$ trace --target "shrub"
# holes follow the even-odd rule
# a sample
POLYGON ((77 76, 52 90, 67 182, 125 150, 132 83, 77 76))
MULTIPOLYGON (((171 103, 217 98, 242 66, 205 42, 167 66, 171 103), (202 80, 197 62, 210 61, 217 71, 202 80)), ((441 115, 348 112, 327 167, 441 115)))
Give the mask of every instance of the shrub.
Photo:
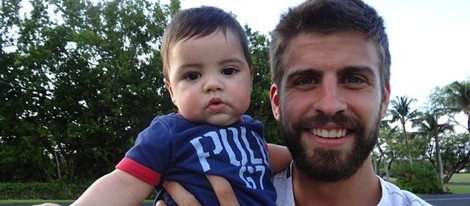
MULTIPOLYGON (((67 183, 63 182, 41 183, 4 183, 0 182, 0 200, 12 200, 33 199, 37 199, 48 200, 52 199, 57 200, 75 200, 90 186, 92 182, 86 181, 82 183, 67 183)), ((155 198, 156 192, 152 192, 147 199, 153 200, 155 198)))
POLYGON ((396 182, 397 186, 402 189, 410 191, 414 193, 421 194, 438 194, 443 193, 442 186, 440 182, 438 174, 431 168, 426 167, 421 165, 414 165, 413 167, 407 166, 402 167, 402 171, 400 171, 399 175, 396 182))
POLYGON ((81 194, 85 191, 89 184, 76 184, 53 182, 55 183, 0 183, 0 199, 76 199, 81 194))

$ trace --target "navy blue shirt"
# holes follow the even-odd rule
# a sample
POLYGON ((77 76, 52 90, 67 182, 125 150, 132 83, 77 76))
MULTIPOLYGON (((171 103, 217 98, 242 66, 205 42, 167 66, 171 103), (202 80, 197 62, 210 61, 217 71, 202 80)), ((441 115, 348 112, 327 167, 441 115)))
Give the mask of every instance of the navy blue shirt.
POLYGON ((139 134, 135 144, 126 154, 116 168, 120 169, 131 174, 152 185, 159 185, 162 180, 174 180, 180 183, 191 193, 195 196, 202 205, 215 205, 218 201, 205 174, 219 175, 225 178, 230 182, 240 205, 275 205, 276 193, 272 181, 272 172, 269 165, 266 143, 263 137, 263 124, 247 115, 243 115, 241 121, 227 127, 223 127, 207 124, 201 124, 190 122, 178 114, 170 114, 156 117, 148 127, 139 134))

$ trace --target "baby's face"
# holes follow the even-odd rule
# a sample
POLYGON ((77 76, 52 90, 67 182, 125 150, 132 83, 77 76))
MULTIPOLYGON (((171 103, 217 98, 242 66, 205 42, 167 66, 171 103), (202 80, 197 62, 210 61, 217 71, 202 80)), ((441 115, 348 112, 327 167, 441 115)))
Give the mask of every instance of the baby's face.
POLYGON ((187 119, 194 122, 207 123, 222 126, 226 126, 234 123, 240 120, 240 116, 246 112, 249 106, 252 84, 252 72, 248 65, 239 40, 228 29, 225 35, 221 30, 204 37, 195 37, 178 41, 171 48, 169 52, 169 78, 165 83, 171 95, 172 100, 178 108, 179 112, 187 119))

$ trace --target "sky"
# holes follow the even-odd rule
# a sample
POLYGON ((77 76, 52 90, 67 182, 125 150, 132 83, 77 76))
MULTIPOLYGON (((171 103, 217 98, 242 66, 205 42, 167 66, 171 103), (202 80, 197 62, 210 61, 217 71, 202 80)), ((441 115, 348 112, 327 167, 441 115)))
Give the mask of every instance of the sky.
MULTIPOLYGON (((452 82, 470 80, 470 1, 465 0, 364 0, 370 5, 384 18, 386 29, 389 39, 392 58, 391 75, 391 98, 398 96, 407 96, 417 100, 412 106, 417 108, 425 105, 427 98, 436 86, 442 87, 452 82)), ((268 35, 278 22, 280 14, 286 11, 290 7, 300 4, 304 0, 181 0, 182 8, 195 7, 203 5, 216 6, 235 14, 242 25, 246 24, 255 31, 268 35)), ((161 0, 162 4, 170 0, 161 0)))

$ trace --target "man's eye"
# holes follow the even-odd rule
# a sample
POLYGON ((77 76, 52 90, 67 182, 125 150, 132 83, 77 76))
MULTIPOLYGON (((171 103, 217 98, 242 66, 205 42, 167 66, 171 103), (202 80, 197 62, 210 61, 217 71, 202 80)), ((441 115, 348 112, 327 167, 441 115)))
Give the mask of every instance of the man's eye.
POLYGON ((226 68, 222 69, 221 73, 225 75, 232 75, 236 73, 238 71, 234 68, 226 68))
POLYGON ((199 78, 200 76, 201 78, 201 74, 197 72, 189 72, 191 73, 187 73, 184 77, 185 79, 190 80, 195 80, 199 78))
POLYGON ((313 82, 315 81, 311 78, 303 78, 296 81, 297 86, 298 85, 307 85, 315 83, 313 82))
POLYGON ((353 84, 359 84, 365 82, 363 81, 366 81, 361 78, 357 76, 349 76, 345 79, 346 81, 346 83, 353 84))

